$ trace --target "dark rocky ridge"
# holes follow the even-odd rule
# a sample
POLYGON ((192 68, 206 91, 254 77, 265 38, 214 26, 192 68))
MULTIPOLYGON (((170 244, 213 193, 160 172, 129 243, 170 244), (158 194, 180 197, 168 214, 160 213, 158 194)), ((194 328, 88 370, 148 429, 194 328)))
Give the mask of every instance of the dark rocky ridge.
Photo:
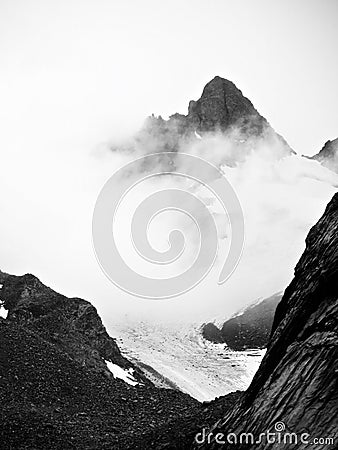
POLYGON ((234 150, 238 158, 243 156, 255 146, 254 139, 263 139, 273 146, 277 144, 282 154, 286 155, 294 153, 283 137, 276 133, 264 117, 257 111, 253 105, 232 82, 217 76, 204 86, 200 99, 190 101, 187 115, 175 113, 166 121, 161 116, 157 117, 153 115, 147 119, 142 130, 136 135, 135 140, 131 147, 139 147, 144 153, 165 152, 175 152, 180 150, 188 143, 198 139, 198 135, 207 135, 215 132, 225 134, 233 141, 234 150))
POLYGON ((265 348, 268 343, 273 323, 275 311, 278 304, 282 297, 281 292, 268 298, 253 306, 248 307, 243 313, 231 318, 224 322, 220 330, 214 323, 209 323, 203 326, 202 330, 202 334, 204 338, 212 342, 219 343, 224 343, 233 350, 238 351, 250 348, 265 348))
POLYGON ((319 153, 313 156, 307 158, 315 160, 319 162, 324 166, 338 173, 338 138, 335 139, 327 141, 319 153))
MULTIPOLYGON (((211 430, 215 436, 217 432, 228 433, 253 433, 257 440, 261 432, 274 431, 274 424, 278 421, 283 421, 289 433, 309 433, 309 443, 316 437, 334 438, 337 444, 338 390, 338 263, 338 194, 336 194, 327 207, 323 216, 311 230, 306 240, 306 249, 295 269, 295 276, 277 307, 271 336, 266 354, 258 371, 251 385, 235 409, 225 414, 223 419, 214 425, 211 430)), ((318 449, 324 446, 301 443, 293 447, 276 442, 268 447, 274 449, 286 448, 309 449, 318 449)), ((251 449, 263 449, 268 446, 266 442, 250 444, 251 449)), ((219 448, 214 438, 210 445, 202 445, 203 448, 219 448)), ((247 446, 238 444, 235 448, 248 448, 247 446)), ((229 449, 234 447, 230 444, 222 446, 229 449)))
POLYGON ((107 367, 103 360, 108 360, 117 364, 124 368, 132 367, 131 363, 121 355, 120 351, 114 339, 109 336, 94 306, 89 302, 79 298, 68 298, 47 287, 31 274, 20 276, 7 275, 0 272, 0 281, 3 285, 1 292, 1 298, 4 306, 8 311, 7 320, 23 326, 27 329, 37 333, 46 340, 56 345, 71 357, 82 365, 93 370, 102 371, 107 371, 107 367))

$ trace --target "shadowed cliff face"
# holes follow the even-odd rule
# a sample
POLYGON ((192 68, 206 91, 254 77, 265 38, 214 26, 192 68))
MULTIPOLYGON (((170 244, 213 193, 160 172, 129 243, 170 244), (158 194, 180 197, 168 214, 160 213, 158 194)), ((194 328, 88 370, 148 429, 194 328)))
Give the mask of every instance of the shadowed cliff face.
MULTIPOLYGON (((274 431, 274 424, 279 421, 285 422, 287 432, 300 434, 309 433, 309 443, 316 437, 337 437, 338 397, 338 333, 338 194, 336 194, 328 205, 324 214, 317 224, 312 228, 306 240, 306 249, 295 269, 295 277, 287 289, 276 311, 272 332, 266 355, 252 383, 239 405, 211 429, 215 436, 217 432, 228 433, 252 433, 258 438, 260 433, 274 431)), ((298 443, 297 449, 314 449, 319 447, 315 445, 298 443)), ((266 448, 266 442, 251 444, 250 448, 266 448)), ((291 448, 278 443, 270 444, 269 448, 291 448)), ((210 445, 202 445, 202 447, 218 448, 214 438, 210 445)), ((230 444, 222 447, 234 448, 230 444)))

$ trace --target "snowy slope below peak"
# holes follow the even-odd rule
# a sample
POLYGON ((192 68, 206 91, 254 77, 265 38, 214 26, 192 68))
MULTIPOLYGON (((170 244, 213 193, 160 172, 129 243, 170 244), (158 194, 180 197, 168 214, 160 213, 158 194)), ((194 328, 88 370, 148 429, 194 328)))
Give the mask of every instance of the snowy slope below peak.
POLYGON ((203 339, 200 332, 199 326, 188 325, 184 327, 148 324, 144 322, 125 324, 117 324, 110 330, 113 335, 120 336, 118 344, 122 352, 129 358, 141 361, 149 365, 166 378, 170 380, 181 390, 189 394, 200 401, 207 401, 234 391, 247 389, 254 375, 258 368, 264 354, 264 350, 251 350, 240 352, 228 351, 223 344, 213 344, 203 339))

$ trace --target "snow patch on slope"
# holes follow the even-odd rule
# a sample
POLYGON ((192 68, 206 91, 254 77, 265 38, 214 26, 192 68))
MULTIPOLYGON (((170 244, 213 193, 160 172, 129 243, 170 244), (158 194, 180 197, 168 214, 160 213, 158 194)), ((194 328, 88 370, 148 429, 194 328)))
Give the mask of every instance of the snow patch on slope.
POLYGON ((113 374, 114 378, 118 378, 129 384, 129 385, 136 386, 138 383, 133 376, 134 369, 131 368, 126 370, 121 368, 120 366, 109 361, 105 361, 109 370, 113 374))
POLYGON ((7 311, 4 307, 0 307, 0 317, 4 318, 5 319, 6 319, 8 314, 8 309, 7 311))
MULTIPOLYGON (((7 310, 2 306, 0 306, 0 317, 1 317, 5 319, 6 319, 8 314, 8 310, 7 310)), ((2 289, 3 285, 4 284, 0 284, 0 290, 2 289)), ((0 305, 1 303, 1 297, 0 299, 0 305)))

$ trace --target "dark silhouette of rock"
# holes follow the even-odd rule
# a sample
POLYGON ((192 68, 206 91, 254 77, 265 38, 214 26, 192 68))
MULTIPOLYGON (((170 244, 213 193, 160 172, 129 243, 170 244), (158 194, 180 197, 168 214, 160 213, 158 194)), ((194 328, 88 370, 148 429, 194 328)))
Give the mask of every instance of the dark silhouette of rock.
POLYGON ((318 154, 307 158, 315 160, 319 162, 324 166, 328 168, 337 173, 338 173, 338 137, 332 141, 328 140, 318 154))
MULTIPOLYGON (((250 386, 237 406, 210 429, 213 435, 210 445, 203 443, 200 448, 219 448, 215 437, 218 432, 225 434, 234 433, 239 437, 241 433, 252 433, 255 439, 249 448, 255 449, 265 449, 268 445, 265 437, 258 443, 260 433, 276 432, 275 426, 276 422, 284 422, 287 433, 297 433, 298 445, 284 444, 277 441, 268 446, 272 449, 290 448, 305 449, 331 448, 320 446, 314 442, 315 438, 331 438, 337 442, 338 392, 338 282, 338 194, 336 194, 327 207, 323 216, 311 230, 306 240, 306 249, 296 267, 294 277, 277 308, 267 352, 250 386), (301 442, 301 433, 308 433, 303 437, 308 443, 301 442)), ((236 448, 248 448, 246 444, 241 445, 238 440, 236 448)), ((233 444, 227 443, 222 448, 234 448, 233 444)))
POLYGON ((208 323, 202 326, 202 335, 203 337, 211 342, 216 343, 224 343, 224 340, 220 329, 213 323, 208 323))
POLYGON ((282 297, 281 292, 266 299, 255 305, 249 307, 242 313, 233 317, 226 321, 220 329, 211 323, 204 325, 202 329, 202 334, 204 338, 216 343, 224 343, 233 350, 243 350, 251 348, 265 348, 268 343, 274 318, 275 311, 278 304, 282 297))

